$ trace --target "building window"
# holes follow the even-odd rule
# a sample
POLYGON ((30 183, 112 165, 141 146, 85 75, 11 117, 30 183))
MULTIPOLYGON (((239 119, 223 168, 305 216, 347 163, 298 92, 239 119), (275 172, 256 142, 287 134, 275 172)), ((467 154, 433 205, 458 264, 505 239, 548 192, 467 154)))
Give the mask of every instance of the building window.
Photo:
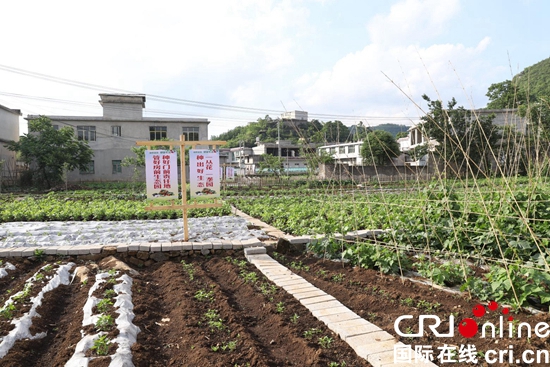
POLYGON ((111 131, 112 129, 112 135, 115 136, 119 136, 120 138, 121 134, 121 126, 112 126, 111 129, 112 127, 111 131))
POLYGON ((122 169, 121 160, 112 160, 112 172, 113 174, 117 174, 122 172, 122 169))
POLYGON ((95 126, 77 126, 77 132, 78 140, 89 141, 96 141, 96 130, 95 126))
POLYGON ((345 146, 340 146, 339 149, 339 154, 345 154, 345 146))
POLYGON ((348 153, 355 153, 355 147, 357 146, 351 145, 353 146, 349 146, 348 149, 348 153))
POLYGON ((185 137, 185 140, 188 141, 199 141, 199 127, 183 127, 182 129, 182 133, 185 137))
POLYGON ((79 173, 82 174, 94 174, 95 172, 95 170, 94 161, 90 161, 87 165, 87 166, 84 170, 80 170, 79 173))
POLYGON ((166 139, 167 137, 167 127, 165 126, 151 126, 149 127, 150 135, 150 140, 159 140, 166 139))

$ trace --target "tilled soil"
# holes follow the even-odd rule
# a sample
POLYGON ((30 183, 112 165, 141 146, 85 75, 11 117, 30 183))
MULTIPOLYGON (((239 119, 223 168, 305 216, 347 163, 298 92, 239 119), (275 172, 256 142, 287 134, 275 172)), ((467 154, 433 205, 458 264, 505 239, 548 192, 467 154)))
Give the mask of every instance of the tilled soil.
POLYGON ((341 262, 320 259, 310 254, 294 255, 280 255, 276 253, 272 255, 281 263, 319 288, 332 295, 357 314, 395 336, 399 341, 412 346, 431 346, 435 363, 439 365, 473 366, 467 363, 445 362, 441 363, 437 357, 444 345, 457 347, 471 345, 475 346, 479 366, 548 366, 550 363, 541 358, 541 363, 527 363, 522 360, 522 353, 527 350, 527 358, 531 357, 529 350, 543 353, 543 357, 547 356, 550 348, 550 341, 548 337, 540 338, 533 334, 537 323, 550 323, 550 315, 545 312, 535 314, 525 311, 512 311, 508 314, 504 314, 502 305, 492 312, 485 304, 486 314, 482 317, 474 317, 473 310, 481 301, 469 297, 467 293, 453 293, 391 275, 384 275, 376 271, 352 266, 341 262), (436 337, 428 328, 434 321, 426 320, 424 337, 400 337, 395 331, 395 322, 401 315, 413 315, 412 319, 399 322, 400 331, 407 334, 419 333, 419 315, 438 315, 442 322, 437 330, 441 333, 449 333, 449 316, 454 315, 454 337, 436 337), (495 338, 490 335, 482 339, 480 331, 473 338, 464 338, 456 329, 461 321, 468 318, 473 319, 481 326, 488 321, 496 325, 495 338), (530 338, 526 337, 526 328, 523 328, 523 337, 517 338, 517 327, 522 321, 532 325, 532 334, 530 338), (485 355, 490 350, 497 350, 497 355, 489 354, 490 362, 502 351, 504 360, 492 364, 485 361, 485 355), (500 316, 503 316, 503 337, 500 337, 500 316), (509 336, 510 326, 513 331, 511 339, 509 336), (513 322, 507 320, 511 315, 513 322))
MULTIPOLYGON (((133 276, 132 298, 135 316, 133 323, 140 328, 137 341, 132 347, 133 363, 138 366, 327 366, 332 362, 349 366, 369 366, 350 347, 311 315, 301 304, 283 290, 276 287, 242 257, 200 256, 186 258, 185 262, 160 262, 148 268, 137 269, 141 274, 133 276)), ((64 366, 74 352, 76 344, 81 338, 82 325, 83 309, 93 280, 84 283, 75 282, 67 286, 62 285, 47 294, 37 312, 42 316, 33 320, 33 332, 48 332, 44 339, 18 341, 0 362, 0 366, 64 366)), ((17 291, 29 277, 43 265, 20 261, 15 265, 22 270, 17 273, 20 280, 0 282, 0 294, 7 295, 7 290, 17 291)), ((90 362, 89 366, 107 366, 110 358, 100 357, 90 362)))
MULTIPOLYGON (((141 329, 132 348, 133 362, 136 366, 296 366, 370 366, 344 342, 311 315, 309 311, 291 296, 268 280, 239 254, 229 256, 198 256, 184 258, 183 262, 167 261, 144 268, 135 268, 140 274, 133 276, 132 298, 135 316, 133 323, 141 329)), ((397 277, 305 255, 276 255, 279 261, 319 288, 332 295, 355 312, 393 335, 402 342, 414 346, 431 346, 436 357, 440 346, 476 345, 479 366, 545 365, 549 364, 507 362, 490 364, 484 361, 484 354, 490 350, 514 350, 514 359, 525 350, 548 350, 548 338, 506 338, 482 338, 478 335, 468 340, 456 332, 452 338, 437 338, 426 329, 424 337, 418 338, 398 336, 394 329, 395 320, 401 315, 412 315, 413 319, 401 321, 401 330, 407 333, 417 333, 418 315, 437 315, 443 321, 439 332, 449 332, 449 315, 454 315, 456 325, 463 319, 473 317, 472 310, 479 303, 463 294, 453 294, 397 277)), ((76 343, 81 339, 83 308, 93 281, 82 283, 76 281, 46 294, 38 312, 41 316, 33 319, 32 333, 48 332, 44 339, 18 341, 0 362, 0 366, 64 366, 73 353, 76 343)), ((0 280, 0 302, 4 303, 9 296, 23 287, 25 281, 46 263, 20 260, 14 262, 17 269, 0 280)), ((549 314, 512 313, 513 319, 533 325, 539 322, 550 323, 549 314)), ((502 311, 500 307, 477 320, 480 324, 486 321, 496 322, 502 311)), ((108 356, 91 361, 90 366, 107 366, 110 361, 108 356)), ((0 332, 3 336, 9 331, 10 323, 4 320, 0 332)), ((465 363, 452 363, 456 366, 474 365, 465 363)))

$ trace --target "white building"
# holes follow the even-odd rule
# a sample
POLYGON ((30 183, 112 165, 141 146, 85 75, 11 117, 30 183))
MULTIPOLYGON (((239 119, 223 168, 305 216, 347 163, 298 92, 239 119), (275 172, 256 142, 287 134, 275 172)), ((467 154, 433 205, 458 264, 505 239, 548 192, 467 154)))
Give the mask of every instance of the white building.
POLYGON ((292 111, 284 112, 280 117, 284 120, 298 120, 307 121, 308 119, 308 112, 304 111, 301 111, 296 110, 292 111))
MULTIPOLYGON (((132 167, 122 167, 121 163, 124 158, 135 156, 131 149, 136 146, 136 141, 151 140, 160 140, 166 138, 170 140, 179 140, 181 134, 186 135, 186 140, 195 141, 208 139, 208 120, 200 118, 155 118, 142 116, 146 100, 146 95, 122 94, 100 94, 100 103, 103 108, 103 116, 98 117, 76 116, 47 116, 51 121, 54 128, 69 127, 73 128, 78 139, 87 141, 94 154, 93 160, 86 171, 76 170, 68 173, 68 181, 74 182, 83 181, 131 181, 134 172, 132 167)), ((30 115, 25 119, 32 120, 40 116, 30 115)))
POLYGON ((0 179, 8 177, 15 176, 16 164, 16 153, 7 149, 5 146, 8 142, 19 141, 19 117, 22 115, 20 110, 16 109, 10 109, 0 104, 0 161, 3 161, 2 168, 0 171, 0 179))
MULTIPOLYGON (((270 143, 264 142, 257 142, 257 146, 253 147, 240 147, 230 148, 234 159, 233 163, 235 167, 239 168, 239 174, 254 174, 259 173, 259 167, 263 154, 275 156, 279 156, 279 142, 270 143)), ((307 172, 307 159, 301 155, 303 146, 294 144, 289 141, 280 140, 280 154, 284 171, 288 173, 299 173, 307 172)))
POLYGON ((363 165, 363 159, 361 155, 361 146, 363 145, 363 141, 356 141, 358 142, 342 143, 334 144, 322 146, 318 148, 319 155, 323 152, 332 156, 337 163, 346 164, 350 166, 359 166, 363 165))
POLYGON ((436 140, 430 139, 423 135, 419 124, 408 128, 408 136, 396 140, 400 146, 400 150, 403 154, 397 158, 402 161, 403 165, 416 166, 424 166, 428 165, 428 161, 429 155, 427 154, 417 160, 412 160, 409 153, 417 147, 427 144, 429 149, 433 150, 435 146, 439 144, 436 140))

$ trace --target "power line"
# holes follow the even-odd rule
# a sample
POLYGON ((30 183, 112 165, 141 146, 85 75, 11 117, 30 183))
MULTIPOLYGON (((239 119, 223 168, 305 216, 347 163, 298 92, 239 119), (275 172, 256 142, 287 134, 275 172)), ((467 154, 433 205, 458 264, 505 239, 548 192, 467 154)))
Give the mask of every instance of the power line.
MULTIPOLYGON (((210 109, 221 110, 245 113, 260 113, 263 115, 268 115, 272 113, 279 115, 285 111, 279 110, 231 105, 199 101, 149 94, 110 87, 63 78, 53 76, 0 64, 0 70, 49 81, 62 84, 83 88, 105 92, 106 91, 130 94, 143 94, 150 100, 210 109)), ((325 118, 349 120, 405 120, 418 119, 418 116, 412 117, 408 116, 398 117, 353 115, 314 113, 309 114, 309 116, 320 118, 325 118)), ((45 96, 41 98, 47 99, 45 96)))

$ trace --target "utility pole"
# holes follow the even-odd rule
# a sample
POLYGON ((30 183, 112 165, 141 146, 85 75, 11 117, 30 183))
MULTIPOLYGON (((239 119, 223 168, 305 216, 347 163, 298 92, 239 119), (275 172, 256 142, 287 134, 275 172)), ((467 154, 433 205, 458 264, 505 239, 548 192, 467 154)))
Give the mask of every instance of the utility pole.
POLYGON ((281 153, 280 136, 280 119, 277 123, 278 137, 278 142, 277 140, 278 148, 278 156, 280 162, 281 157, 281 153))

